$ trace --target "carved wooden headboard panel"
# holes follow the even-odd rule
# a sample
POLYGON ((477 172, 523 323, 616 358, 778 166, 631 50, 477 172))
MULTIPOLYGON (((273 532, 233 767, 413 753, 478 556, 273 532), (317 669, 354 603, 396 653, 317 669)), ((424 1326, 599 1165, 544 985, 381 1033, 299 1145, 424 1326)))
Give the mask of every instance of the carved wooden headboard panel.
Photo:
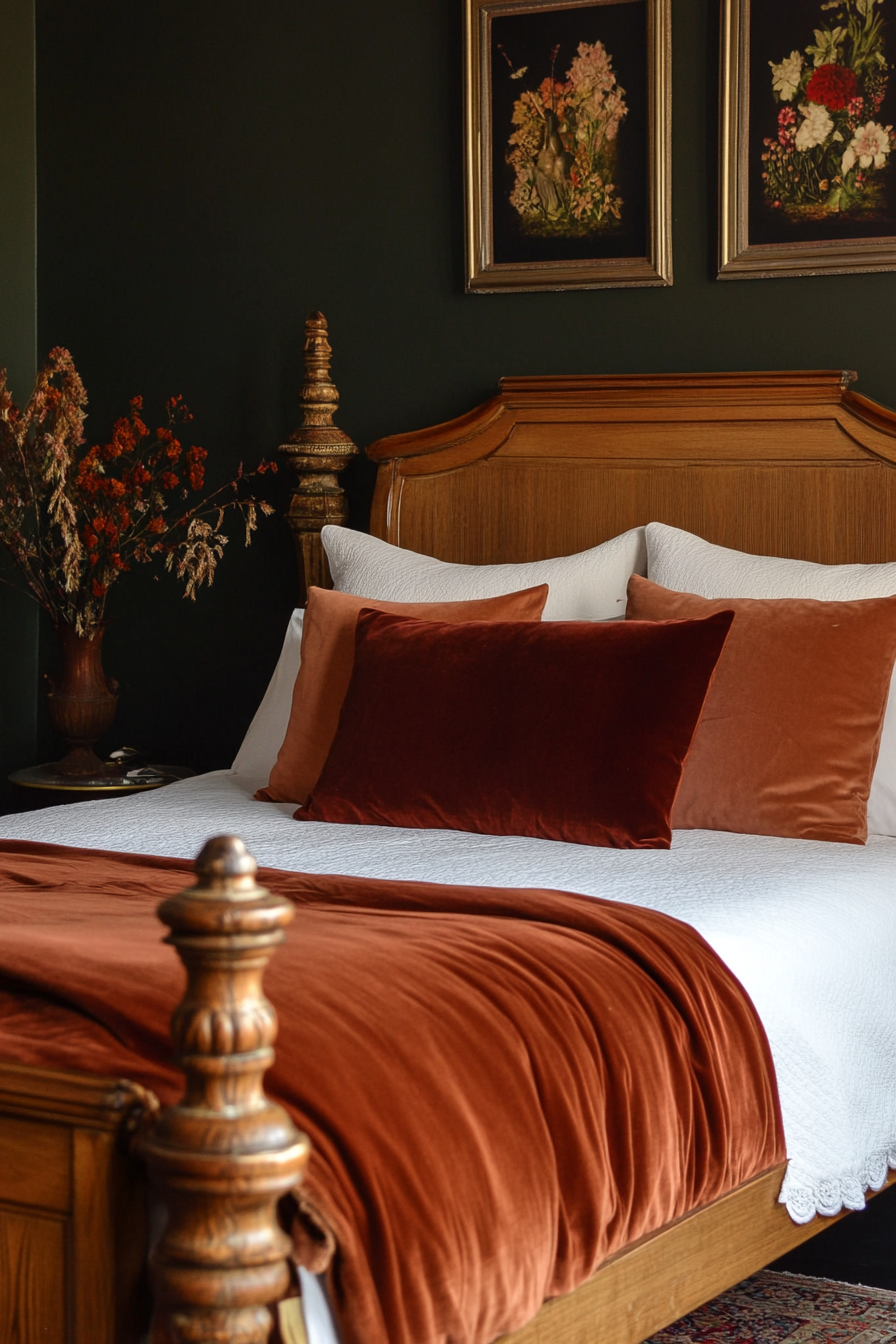
POLYGON ((484 563, 525 560, 575 552, 650 520, 665 522, 735 549, 834 563, 896 560, 896 414, 848 389, 854 375, 835 372, 504 378, 498 396, 463 417, 433 428, 378 440, 367 452, 380 464, 370 531, 392 543, 457 562, 484 563))

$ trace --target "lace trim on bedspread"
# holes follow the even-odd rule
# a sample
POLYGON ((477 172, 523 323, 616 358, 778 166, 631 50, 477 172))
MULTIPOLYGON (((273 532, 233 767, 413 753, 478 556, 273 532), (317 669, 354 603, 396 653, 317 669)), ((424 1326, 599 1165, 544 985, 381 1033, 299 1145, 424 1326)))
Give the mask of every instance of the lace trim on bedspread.
POLYGON ((865 1207, 865 1190, 879 1191, 886 1182, 888 1170, 896 1170, 896 1143, 888 1149, 881 1149, 869 1155, 858 1173, 840 1178, 815 1181, 803 1177, 793 1163, 788 1166, 779 1196, 779 1202, 785 1204, 789 1215, 797 1225, 807 1223, 816 1215, 833 1216, 845 1209, 860 1210, 865 1207))

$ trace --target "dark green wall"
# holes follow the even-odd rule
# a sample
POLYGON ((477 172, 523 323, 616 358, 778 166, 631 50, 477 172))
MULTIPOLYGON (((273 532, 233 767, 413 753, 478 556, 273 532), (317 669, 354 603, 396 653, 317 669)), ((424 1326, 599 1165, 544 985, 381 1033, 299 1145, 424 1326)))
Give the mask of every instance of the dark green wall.
MULTIPOLYGON (((7 368, 10 387, 17 401, 28 397, 36 369, 35 184, 34 14, 32 0, 0 0, 0 368, 7 368)), ((10 771, 34 760, 37 695, 38 608, 0 582, 0 810, 12 804, 12 794, 5 781, 10 771)), ((10 577, 0 562, 0 580, 10 577)))
MULTIPOLYGON (((91 393, 93 434, 101 435, 131 394, 183 393, 196 414, 196 433, 226 469, 272 449, 295 424, 302 323, 307 310, 319 306, 329 317, 343 407, 339 423, 360 442, 459 413, 490 392, 500 374, 853 366, 860 371, 862 391, 896 404, 896 274, 726 283, 714 281, 717 5, 706 0, 674 0, 674 288, 537 295, 465 296, 462 291, 462 208, 460 0, 394 0, 387 5, 335 0, 326 5, 270 0, 250 8, 233 0, 156 0, 139 6, 111 0, 38 3, 39 341, 42 354, 54 342, 71 347, 91 393)), ((170 583, 133 575, 119 587, 106 663, 125 685, 115 739, 134 741, 158 756, 205 767, 227 763, 267 677, 292 598, 293 564, 282 529, 271 528, 248 555, 232 546, 213 590, 189 607, 170 583)), ((370 475, 359 470, 353 485, 359 522, 370 475)))

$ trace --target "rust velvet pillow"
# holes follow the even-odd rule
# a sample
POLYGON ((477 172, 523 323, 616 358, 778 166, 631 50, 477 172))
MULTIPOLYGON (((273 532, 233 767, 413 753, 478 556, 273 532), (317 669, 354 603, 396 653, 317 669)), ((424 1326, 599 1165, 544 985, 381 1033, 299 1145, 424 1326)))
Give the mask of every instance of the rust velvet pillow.
POLYGON ((334 737, 342 704, 351 678, 355 647, 355 627, 359 612, 364 608, 452 623, 471 621, 539 621, 548 595, 548 584, 486 599, 429 603, 380 602, 314 587, 310 588, 303 626, 300 667, 294 687, 288 728, 267 786, 254 796, 265 801, 306 802, 316 783, 334 737))
POLYGON ((635 575, 629 583, 627 617, 637 621, 694 618, 727 608, 737 613, 692 746, 673 813, 673 826, 857 843, 867 839, 866 810, 896 650, 896 597, 837 602, 802 599, 709 599, 668 590, 635 575))
POLYGON ((405 619, 365 609, 357 619, 354 669, 332 748, 308 807, 297 812, 296 819, 460 830, 488 834, 529 836, 603 846, 669 848, 670 816, 683 764, 732 615, 722 612, 703 620, 660 623, 471 623, 459 625, 405 619))

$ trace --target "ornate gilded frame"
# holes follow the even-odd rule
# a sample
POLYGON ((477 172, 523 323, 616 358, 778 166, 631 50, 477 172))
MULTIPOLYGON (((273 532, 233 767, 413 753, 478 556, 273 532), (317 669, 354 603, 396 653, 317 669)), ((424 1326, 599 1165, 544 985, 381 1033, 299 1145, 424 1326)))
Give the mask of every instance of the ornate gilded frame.
POLYGON ((671 149, 671 0, 647 0, 647 108, 648 182, 647 254, 643 256, 507 263, 496 262, 494 256, 490 41, 491 20, 498 16, 588 7, 614 0, 465 0, 465 105, 466 291, 482 293, 670 285, 672 279, 671 149))
POLYGON ((750 13, 752 0, 721 0, 720 67, 719 280, 877 272, 896 269, 896 236, 772 244, 751 244, 749 237, 749 190, 748 185, 750 118, 750 13))

